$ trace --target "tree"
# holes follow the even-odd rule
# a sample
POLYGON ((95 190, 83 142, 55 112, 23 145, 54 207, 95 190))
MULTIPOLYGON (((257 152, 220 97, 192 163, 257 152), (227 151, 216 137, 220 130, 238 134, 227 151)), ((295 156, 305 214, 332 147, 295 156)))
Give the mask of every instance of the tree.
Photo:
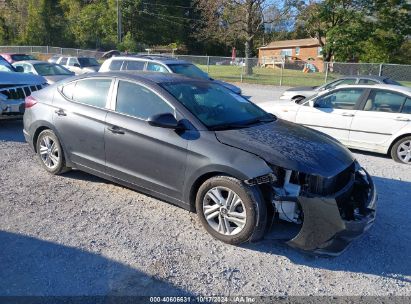
POLYGON ((264 33, 264 24, 272 22, 277 16, 276 12, 280 11, 277 6, 279 4, 275 1, 263 0, 196 0, 196 5, 201 15, 201 19, 198 23, 197 29, 198 33, 197 37, 203 39, 214 40, 234 45, 238 42, 244 43, 244 49, 246 60, 246 71, 247 75, 252 74, 252 66, 249 59, 253 55, 254 41, 257 35, 264 33), (270 20, 266 20, 268 15, 270 20))
POLYGON ((364 41, 361 45, 362 52, 359 59, 364 62, 374 62, 383 63, 390 62, 394 63, 407 62, 407 45, 409 42, 407 36, 411 35, 411 4, 405 0, 374 0, 366 2, 364 7, 368 18, 368 24, 367 28, 369 33, 364 41))
POLYGON ((351 60, 359 53, 359 42, 363 40, 366 29, 364 22, 365 17, 362 8, 362 4, 360 0, 325 0, 321 2, 311 1, 302 8, 297 23, 307 30, 308 36, 317 38, 322 48, 323 56, 324 61, 331 61, 334 57, 342 61, 351 60))

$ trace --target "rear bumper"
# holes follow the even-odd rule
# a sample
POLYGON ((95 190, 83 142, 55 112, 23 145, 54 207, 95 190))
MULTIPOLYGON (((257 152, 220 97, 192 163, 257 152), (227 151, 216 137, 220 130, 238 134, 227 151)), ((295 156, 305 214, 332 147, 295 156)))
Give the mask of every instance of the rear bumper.
POLYGON ((321 255, 337 256, 343 252, 353 240, 359 237, 371 227, 374 222, 376 214, 377 192, 374 184, 370 176, 364 169, 356 173, 354 181, 336 194, 329 197, 310 197, 300 196, 295 199, 301 207, 304 214, 304 219, 302 227, 298 235, 294 238, 287 242, 291 247, 321 255), (348 220, 343 217, 341 207, 345 204, 355 204, 361 212, 355 214, 355 219, 348 220))

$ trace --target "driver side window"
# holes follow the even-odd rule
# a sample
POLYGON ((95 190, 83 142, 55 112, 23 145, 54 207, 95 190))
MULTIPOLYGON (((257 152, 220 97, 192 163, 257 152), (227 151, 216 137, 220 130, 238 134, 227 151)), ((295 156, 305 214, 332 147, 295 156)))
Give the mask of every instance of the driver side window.
POLYGON ((314 106, 317 108, 328 108, 335 109, 354 110, 362 95, 364 91, 363 89, 343 89, 318 97, 315 101, 314 106))
POLYGON ((119 81, 117 98, 116 107, 116 111, 120 113, 140 118, 145 120, 154 115, 168 113, 174 114, 174 110, 172 107, 156 94, 150 90, 144 87, 137 84, 125 81, 119 81))

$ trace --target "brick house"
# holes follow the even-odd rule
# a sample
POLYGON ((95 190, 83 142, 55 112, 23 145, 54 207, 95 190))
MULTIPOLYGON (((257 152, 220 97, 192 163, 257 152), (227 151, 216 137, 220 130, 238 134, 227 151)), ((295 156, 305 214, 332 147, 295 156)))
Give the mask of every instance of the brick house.
POLYGON ((321 46, 316 38, 309 38, 307 39, 288 40, 278 41, 274 41, 265 46, 259 48, 259 64, 262 66, 272 67, 283 60, 295 62, 304 61, 312 64, 320 71, 322 71, 324 66, 323 62, 321 46))

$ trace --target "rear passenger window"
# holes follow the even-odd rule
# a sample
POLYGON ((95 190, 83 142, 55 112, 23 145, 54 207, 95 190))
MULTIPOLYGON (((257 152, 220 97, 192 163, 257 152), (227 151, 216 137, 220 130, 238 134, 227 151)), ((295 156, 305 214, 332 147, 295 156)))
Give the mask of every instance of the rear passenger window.
POLYGON ((391 113, 399 113, 405 101, 405 96, 400 94, 395 93, 390 91, 376 90, 372 90, 364 108, 365 111, 388 112, 391 113))
POLYGON ((72 99, 73 97, 74 87, 75 89, 76 82, 72 82, 62 87, 61 91, 64 96, 69 99, 72 99))
POLYGON ((148 71, 160 72, 167 73, 168 71, 165 67, 159 64, 149 62, 147 68, 148 71))
POLYGON ((97 107, 103 108, 105 107, 111 83, 111 79, 84 79, 86 80, 81 80, 77 82, 76 86, 73 93, 73 100, 85 104, 97 107))
POLYGON ((364 84, 373 85, 378 84, 378 82, 368 79, 360 79, 359 82, 359 84, 364 84))
POLYGON ((117 112, 137 117, 145 120, 152 116, 157 114, 170 113, 175 113, 172 107, 156 94, 150 90, 142 86, 132 83, 124 81, 120 81, 119 83, 117 100, 116 107, 117 112))
POLYGON ((121 65, 122 67, 123 61, 121 60, 112 60, 110 64, 109 69, 111 71, 117 71, 121 70, 121 65))
POLYGON ((68 64, 67 63, 67 57, 63 57, 60 62, 59 64, 64 65, 68 64))
POLYGON ((402 113, 407 114, 411 114, 411 98, 407 98, 406 102, 405 103, 403 108, 402 113))
POLYGON ((124 69, 127 70, 144 70, 145 62, 146 61, 125 61, 125 69, 123 66, 123 71, 124 69))

